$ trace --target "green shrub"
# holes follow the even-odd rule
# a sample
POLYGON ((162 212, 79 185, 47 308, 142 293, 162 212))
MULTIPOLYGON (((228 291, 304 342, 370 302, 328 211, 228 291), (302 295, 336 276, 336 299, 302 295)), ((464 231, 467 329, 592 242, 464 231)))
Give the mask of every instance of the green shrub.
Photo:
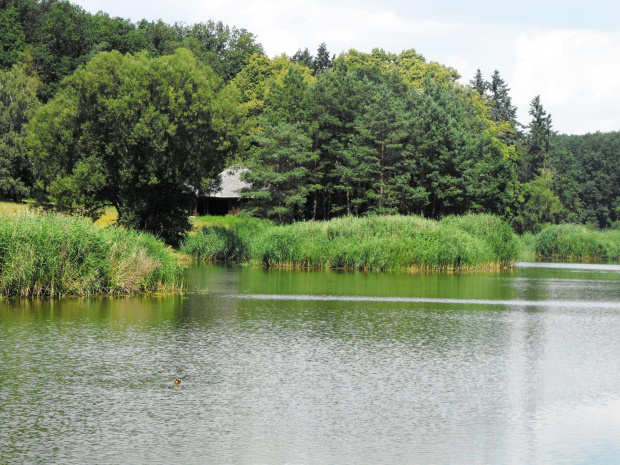
POLYGON ((443 219, 440 223, 451 225, 459 229, 467 232, 473 236, 483 241, 486 247, 492 251, 495 260, 498 260, 503 267, 512 264, 517 257, 519 247, 518 240, 508 223, 496 216, 485 214, 469 214, 462 216, 450 216, 443 219))
POLYGON ((255 246, 256 240, 260 233, 271 225, 270 221, 248 218, 244 218, 215 224, 202 227, 196 234, 188 235, 181 245, 180 250, 193 258, 211 260, 249 260, 252 256, 252 250, 255 246))
POLYGON ((166 246, 152 235, 113 228, 103 229, 93 225, 91 221, 50 214, 22 214, 7 218, 0 218, 0 296, 40 296, 85 295, 97 293, 123 293, 181 288, 182 270, 166 246))
POLYGON ((519 251, 518 255, 520 260, 533 260, 537 257, 536 248, 536 238, 537 236, 529 232, 527 232, 520 236, 517 236, 519 247, 519 251))
POLYGON ((221 226, 215 226, 202 229, 197 235, 188 237, 183 243, 181 247, 181 251, 191 256, 199 259, 218 260, 242 260, 247 258, 247 247, 235 231, 221 226))
POLYGON ((613 259, 620 258, 620 231, 611 230, 601 231, 592 230, 580 225, 568 224, 548 226, 536 236, 535 248, 537 254, 543 257, 567 259, 613 259))
POLYGON ((250 260, 269 266, 294 266, 324 268, 373 269, 377 270, 403 268, 438 269, 463 269, 510 265, 517 256, 518 243, 509 226, 499 218, 487 215, 471 215, 461 218, 454 217, 438 222, 415 216, 394 216, 351 217, 339 218, 324 222, 309 221, 280 226, 248 219, 229 228, 207 227, 200 233, 187 239, 182 247, 182 251, 196 258, 250 260), (231 255, 229 250, 244 250, 241 254, 231 255), (237 240, 242 246, 233 246, 237 240))

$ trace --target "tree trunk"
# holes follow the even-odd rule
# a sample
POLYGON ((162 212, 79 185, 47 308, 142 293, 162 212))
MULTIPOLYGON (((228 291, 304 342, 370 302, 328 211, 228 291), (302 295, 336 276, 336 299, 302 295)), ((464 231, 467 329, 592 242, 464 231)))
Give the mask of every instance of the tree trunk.
POLYGON ((347 206, 347 216, 351 217, 350 204, 350 190, 348 189, 346 190, 347 206))
POLYGON ((385 149, 385 145, 386 144, 382 143, 381 148, 381 160, 380 181, 380 200, 379 207, 382 208, 383 206, 383 195, 384 191, 383 187, 384 183, 384 163, 385 149))
POLYGON ((313 208, 312 220, 314 221, 316 220, 317 206, 318 199, 317 198, 317 192, 315 189, 314 193, 313 208))

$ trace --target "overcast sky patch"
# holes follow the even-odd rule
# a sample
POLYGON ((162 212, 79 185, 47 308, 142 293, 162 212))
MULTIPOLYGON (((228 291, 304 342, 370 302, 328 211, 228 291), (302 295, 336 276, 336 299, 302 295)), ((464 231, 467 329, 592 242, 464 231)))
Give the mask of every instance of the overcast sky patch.
POLYGON ((582 2, 523 0, 499 4, 490 0, 451 1, 385 0, 381 2, 342 0, 323 1, 301 0, 157 0, 153 1, 77 0, 78 4, 94 14, 99 10, 134 21, 163 19, 166 23, 183 22, 190 24, 211 19, 254 32, 270 57, 283 53, 291 55, 298 49, 308 47, 313 53, 322 41, 333 54, 354 48, 365 53, 376 47, 395 52, 413 48, 427 58, 455 68, 460 72, 464 83, 470 80, 478 67, 488 79, 496 68, 508 85, 521 123, 527 124, 529 101, 539 93, 545 109, 552 114, 554 128, 562 134, 620 130, 620 119, 617 115, 620 99, 620 34, 615 31, 615 20, 620 12, 620 2, 597 0, 582 2))

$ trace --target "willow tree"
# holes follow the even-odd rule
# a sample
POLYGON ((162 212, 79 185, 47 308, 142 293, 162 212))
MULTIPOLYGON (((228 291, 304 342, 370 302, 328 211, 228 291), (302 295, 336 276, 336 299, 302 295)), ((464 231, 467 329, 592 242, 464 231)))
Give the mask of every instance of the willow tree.
POLYGON ((98 54, 84 67, 79 69, 64 82, 60 93, 35 115, 29 129, 29 146, 37 179, 37 196, 40 201, 61 210, 96 218, 104 206, 113 205, 119 212, 118 223, 128 227, 157 233, 170 242, 174 242, 190 227, 186 214, 193 188, 198 188, 222 169, 225 159, 225 138, 216 128, 220 127, 213 115, 221 114, 217 94, 222 82, 212 70, 198 61, 190 51, 181 48, 172 55, 151 59, 144 53, 133 56, 115 52, 98 54))
POLYGON ((16 201, 29 196, 32 183, 32 172, 25 145, 25 127, 32 115, 40 105, 36 95, 40 82, 36 76, 30 76, 24 66, 15 65, 10 71, 0 71, 0 197, 16 201))

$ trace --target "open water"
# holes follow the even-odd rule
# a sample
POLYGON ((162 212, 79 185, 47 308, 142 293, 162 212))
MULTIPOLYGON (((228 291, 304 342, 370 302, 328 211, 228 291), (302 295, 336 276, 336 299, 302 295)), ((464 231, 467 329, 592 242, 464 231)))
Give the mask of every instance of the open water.
POLYGON ((187 270, 189 289, 187 294, 124 298, 68 299, 49 301, 0 301, 0 463, 125 464, 141 463, 226 464, 264 463, 313 464, 374 463, 439 464, 620 464, 620 265, 571 265, 523 263, 509 271, 468 273, 355 273, 271 270, 239 266, 193 265, 187 270), (171 383, 176 376, 183 378, 179 388, 171 383))

